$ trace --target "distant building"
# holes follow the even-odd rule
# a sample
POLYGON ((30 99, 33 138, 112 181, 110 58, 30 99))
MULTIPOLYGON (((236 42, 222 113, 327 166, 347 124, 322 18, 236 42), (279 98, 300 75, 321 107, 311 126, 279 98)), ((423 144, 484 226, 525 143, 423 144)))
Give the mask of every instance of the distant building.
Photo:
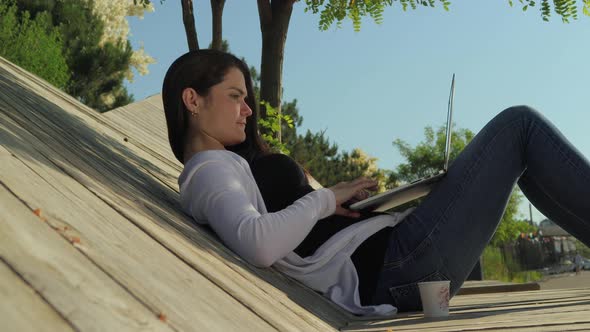
POLYGON ((546 236, 570 236, 570 234, 549 219, 545 219, 539 223, 539 229, 545 237, 546 236))
POLYGON ((549 219, 545 219, 539 223, 540 234, 546 241, 551 243, 552 247, 550 251, 554 257, 558 260, 561 258, 566 258, 573 254, 576 250, 575 242, 575 238, 572 236, 562 228, 557 225, 549 219))

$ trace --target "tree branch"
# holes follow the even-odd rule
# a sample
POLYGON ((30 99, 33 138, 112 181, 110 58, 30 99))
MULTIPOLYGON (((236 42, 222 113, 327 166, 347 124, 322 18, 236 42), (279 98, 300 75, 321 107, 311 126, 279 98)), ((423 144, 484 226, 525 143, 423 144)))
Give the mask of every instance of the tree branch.
POLYGON ((212 18, 212 39, 211 48, 213 49, 222 50, 222 18, 225 0, 211 0, 212 18))
POLYGON ((183 18, 189 51, 193 51, 199 49, 197 34, 195 24, 193 9, 193 4, 192 0, 181 0, 182 6, 183 18))
POLYGON ((261 30, 263 25, 267 25, 272 23, 272 12, 270 0, 257 0, 259 14, 259 18, 261 26, 261 30))

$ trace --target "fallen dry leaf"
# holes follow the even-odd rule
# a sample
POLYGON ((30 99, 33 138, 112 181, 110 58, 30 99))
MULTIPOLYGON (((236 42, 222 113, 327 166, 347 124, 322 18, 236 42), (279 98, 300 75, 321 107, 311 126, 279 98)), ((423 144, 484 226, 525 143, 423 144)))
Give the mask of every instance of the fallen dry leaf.
POLYGON ((70 240, 71 243, 79 244, 81 242, 79 237, 72 237, 70 240))
POLYGON ((47 222, 47 218, 46 218, 43 216, 41 216, 41 210, 42 209, 38 208, 33 211, 33 212, 35 215, 41 219, 41 221, 47 222))

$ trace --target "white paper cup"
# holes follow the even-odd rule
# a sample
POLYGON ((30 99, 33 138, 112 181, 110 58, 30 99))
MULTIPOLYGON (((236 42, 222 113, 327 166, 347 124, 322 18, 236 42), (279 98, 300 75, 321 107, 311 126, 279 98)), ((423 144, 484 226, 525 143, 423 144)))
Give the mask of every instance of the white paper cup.
POLYGON ((431 281, 429 282, 422 282, 418 283, 424 314, 427 317, 443 317, 449 315, 450 281, 431 281))

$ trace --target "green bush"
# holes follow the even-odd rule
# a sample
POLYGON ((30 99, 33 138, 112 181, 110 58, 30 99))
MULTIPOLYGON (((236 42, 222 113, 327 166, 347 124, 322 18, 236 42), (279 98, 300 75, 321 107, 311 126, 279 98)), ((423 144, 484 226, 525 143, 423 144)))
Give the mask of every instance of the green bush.
POLYGON ((290 152, 286 145, 278 136, 279 131, 283 123, 286 124, 288 128, 293 128, 293 120, 288 114, 280 114, 277 109, 273 107, 266 101, 261 101, 260 104, 266 108, 266 117, 258 119, 258 123, 262 133, 262 137, 269 146, 272 151, 276 153, 283 153, 289 156, 290 152))
POLYGON ((523 271, 519 270, 516 263, 511 261, 506 261, 500 248, 492 246, 487 246, 482 255, 482 263, 484 278, 486 280, 495 280, 507 282, 513 282, 520 283, 537 281, 542 279, 542 273, 535 271, 523 271))
POLYGON ((12 62, 46 80, 53 85, 61 89, 65 89, 70 77, 69 70, 62 52, 63 45, 60 32, 52 26, 50 16, 45 12, 40 13, 32 20, 28 11, 19 13, 15 4, 5 1, 0 4, 0 56, 4 57, 12 62))
POLYGON ((576 239, 575 242, 576 249, 583 257, 590 258, 590 248, 580 241, 576 239))

